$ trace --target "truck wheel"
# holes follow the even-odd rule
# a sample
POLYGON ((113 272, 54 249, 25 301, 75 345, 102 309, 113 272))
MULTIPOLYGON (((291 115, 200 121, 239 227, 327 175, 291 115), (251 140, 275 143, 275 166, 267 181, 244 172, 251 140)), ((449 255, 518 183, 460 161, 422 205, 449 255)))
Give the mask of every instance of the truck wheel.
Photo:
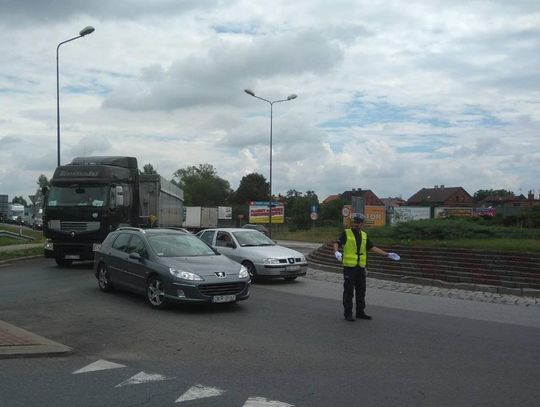
POLYGON ((109 279, 109 272, 107 267, 105 264, 101 263, 98 267, 97 276, 98 282, 98 286, 101 291, 106 292, 112 291, 113 289, 114 288, 109 279))
POLYGON ((165 295, 164 291, 163 284, 160 278, 156 276, 152 276, 148 281, 146 290, 146 294, 147 300, 149 304, 152 308, 158 309, 162 309, 166 307, 165 295))
POLYGON ((67 267, 72 266, 70 265, 74 262, 72 260, 59 258, 55 258, 55 260, 58 266, 67 267))
POLYGON ((257 273, 254 264, 249 261, 245 261, 241 264, 243 265, 247 268, 251 279, 251 282, 254 283, 257 281, 257 273))

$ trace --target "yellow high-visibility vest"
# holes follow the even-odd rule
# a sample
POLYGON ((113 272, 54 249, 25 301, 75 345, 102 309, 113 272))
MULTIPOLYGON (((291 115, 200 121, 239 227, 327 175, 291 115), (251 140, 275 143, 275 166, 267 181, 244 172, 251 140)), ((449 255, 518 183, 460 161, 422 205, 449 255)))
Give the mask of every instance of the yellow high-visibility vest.
POLYGON ((367 233, 363 231, 360 232, 362 239, 361 245, 358 249, 356 239, 351 229, 346 229, 345 231, 347 240, 343 249, 343 265, 349 267, 356 267, 354 266, 366 267, 367 261, 367 254, 366 250, 367 240, 367 233))

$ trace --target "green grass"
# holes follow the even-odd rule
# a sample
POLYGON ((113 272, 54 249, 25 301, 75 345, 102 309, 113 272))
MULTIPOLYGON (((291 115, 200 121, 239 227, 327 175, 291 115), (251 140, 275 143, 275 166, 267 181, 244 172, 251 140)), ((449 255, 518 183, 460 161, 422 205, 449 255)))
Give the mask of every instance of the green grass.
MULTIPOLYGON (((485 233, 486 237, 478 237, 480 236, 448 238, 442 239, 433 237, 425 239, 416 237, 416 233, 411 232, 409 237, 404 232, 393 227, 390 227, 378 230, 376 229, 367 230, 371 238, 376 245, 394 245, 455 248, 517 252, 540 252, 540 239, 534 237, 530 237, 531 233, 523 233, 523 238, 518 234, 514 228, 507 228, 508 236, 502 236, 505 228, 497 228, 497 237, 492 237, 490 233, 485 233)), ((272 231, 272 238, 278 240, 305 241, 324 243, 337 239, 341 231, 338 227, 315 228, 314 230, 304 230, 292 232, 283 227, 278 227, 272 231)), ((446 237, 453 234, 447 233, 446 237)))
POLYGON ((23 249, 15 251, 4 252, 0 252, 0 261, 2 261, 25 257, 43 255, 43 247, 35 247, 37 248, 23 249))
MULTIPOLYGON (((0 238, 0 246, 21 244, 38 243, 45 242, 46 240, 43 236, 42 231, 29 229, 27 228, 22 228, 22 235, 32 237, 35 239, 33 240, 21 240, 13 238, 3 237, 0 238)), ((4 225, 0 225, 0 230, 4 230, 19 234, 20 230, 19 226, 4 225)))

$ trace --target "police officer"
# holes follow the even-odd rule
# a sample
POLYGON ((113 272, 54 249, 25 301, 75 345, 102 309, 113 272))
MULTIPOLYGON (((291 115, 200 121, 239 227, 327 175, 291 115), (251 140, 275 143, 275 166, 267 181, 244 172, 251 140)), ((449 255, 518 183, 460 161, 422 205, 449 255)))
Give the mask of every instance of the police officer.
POLYGON ((363 214, 355 214, 350 229, 345 229, 333 245, 336 259, 343 262, 344 289, 343 296, 344 316, 347 321, 355 321, 353 314, 353 303, 354 293, 356 290, 356 318, 371 320, 372 316, 365 314, 366 273, 367 251, 369 251, 387 257, 392 260, 399 261, 400 257, 397 253, 389 253, 373 245, 368 237, 366 232, 362 230, 365 218, 363 214), (342 248, 343 254, 338 250, 342 248))

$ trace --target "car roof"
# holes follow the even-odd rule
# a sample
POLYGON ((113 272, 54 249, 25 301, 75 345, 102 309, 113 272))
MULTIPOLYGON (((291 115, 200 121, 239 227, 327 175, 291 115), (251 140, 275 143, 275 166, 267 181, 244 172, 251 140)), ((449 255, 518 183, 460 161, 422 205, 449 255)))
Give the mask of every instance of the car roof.
POLYGON ((252 230, 244 228, 212 228, 210 229, 206 229, 201 231, 201 232, 210 231, 218 231, 237 232, 252 232, 257 230, 252 230))
POLYGON ((113 232, 140 232, 138 233, 153 235, 158 234, 162 235, 165 234, 188 235, 191 233, 180 230, 169 228, 153 228, 147 229, 132 227, 120 227, 113 232))

